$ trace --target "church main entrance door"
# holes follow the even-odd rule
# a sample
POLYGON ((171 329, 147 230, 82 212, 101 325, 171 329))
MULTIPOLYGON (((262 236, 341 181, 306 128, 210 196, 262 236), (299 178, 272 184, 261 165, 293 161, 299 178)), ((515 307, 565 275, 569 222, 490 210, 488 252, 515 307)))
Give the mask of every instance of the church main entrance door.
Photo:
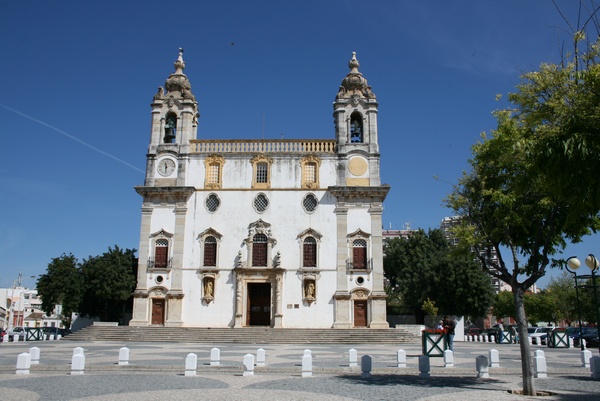
POLYGON ((271 326, 271 283, 248 283, 247 294, 248 292, 247 313, 247 326, 271 326))
POLYGON ((367 301, 363 301, 355 300, 354 303, 354 327, 367 327, 367 301))
POLYGON ((152 299, 152 325, 164 325, 165 307, 165 300, 163 299, 152 299))

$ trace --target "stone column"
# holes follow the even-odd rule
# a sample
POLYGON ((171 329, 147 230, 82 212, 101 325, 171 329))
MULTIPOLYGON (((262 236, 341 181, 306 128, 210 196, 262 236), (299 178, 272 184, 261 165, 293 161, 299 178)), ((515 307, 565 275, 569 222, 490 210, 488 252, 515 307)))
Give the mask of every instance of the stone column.
POLYGON ((236 278, 235 301, 235 320, 234 327, 242 327, 243 325, 242 318, 243 320, 243 301, 242 303, 243 277, 239 271, 235 273, 236 278))
POLYGON ((369 325, 370 328, 390 328, 386 318, 386 303, 387 295, 384 289, 383 255, 382 232, 382 214, 383 208, 381 203, 377 202, 372 204, 369 210, 371 218, 371 231, 372 281, 373 289, 369 297, 371 306, 371 321, 369 325))
POLYGON ((274 315, 274 327, 279 328, 283 327, 282 322, 282 316, 283 318, 282 309, 282 286, 283 278, 282 273, 276 273, 275 278, 275 286, 274 315))
POLYGON ((167 295, 167 319, 164 326, 173 327, 181 327, 183 324, 181 313, 182 313, 182 299, 184 295, 182 287, 183 276, 184 247, 185 225, 187 213, 187 208, 184 204, 179 204, 174 208, 175 218, 175 232, 173 238, 173 258, 171 274, 171 288, 167 295))
POLYGON ((149 304, 147 280, 147 264, 150 253, 150 234, 153 208, 148 206, 142 206, 141 228, 140 231, 139 254, 137 277, 137 285, 133 295, 134 296, 133 309, 133 316, 129 323, 130 326, 146 326, 150 324, 149 317, 150 306, 149 304))
POLYGON ((350 316, 350 296, 348 289, 347 261, 348 255, 347 230, 347 221, 348 207, 342 202, 338 202, 335 210, 336 218, 337 242, 337 254, 336 291, 334 295, 335 305, 335 315, 334 328, 352 328, 352 320, 350 316))

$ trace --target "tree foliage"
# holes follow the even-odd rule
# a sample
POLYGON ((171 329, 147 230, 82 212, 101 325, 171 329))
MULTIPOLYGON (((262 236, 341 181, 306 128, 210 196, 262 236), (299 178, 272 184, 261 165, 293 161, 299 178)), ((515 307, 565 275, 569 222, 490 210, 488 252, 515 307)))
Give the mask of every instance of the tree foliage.
POLYGON ((136 280, 137 260, 135 256, 136 249, 127 249, 123 250, 116 246, 99 256, 91 256, 81 263, 71 254, 52 259, 47 268, 47 272, 40 277, 37 283, 38 292, 42 300, 42 310, 48 314, 52 313, 56 305, 62 305, 62 314, 61 319, 66 327, 70 327, 72 314, 76 313, 93 318, 97 317, 105 321, 120 321, 125 306, 135 288, 136 280))
POLYGON ((83 281, 78 266, 77 259, 71 254, 68 255, 64 254, 59 257, 52 259, 47 268, 47 272, 39 277, 36 286, 42 301, 42 310, 49 315, 53 313, 56 305, 62 305, 61 318, 62 322, 66 327, 70 327, 72 314, 78 310, 81 299, 83 281))
POLYGON ((407 238, 396 238, 388 243, 385 250, 384 269, 390 286, 397 295, 406 311, 415 315, 417 322, 423 323, 425 315, 422 307, 428 300, 433 302, 442 314, 451 314, 475 317, 483 316, 487 308, 491 305, 493 293, 489 276, 484 273, 478 263, 469 255, 454 253, 441 230, 435 229, 425 233, 422 229, 407 238))
MULTIPOLYGON (((508 96, 515 108, 497 111, 498 126, 489 139, 484 136, 482 142, 474 145, 470 172, 465 173, 447 200, 448 205, 463 218, 463 224, 456 232, 464 247, 476 250, 482 264, 493 275, 511 286, 515 304, 515 314, 521 338, 525 337, 528 320, 525 310, 525 292, 545 274, 547 268, 560 265, 562 261, 552 258, 568 241, 579 242, 583 236, 600 228, 598 214, 600 203, 597 169, 600 163, 600 137, 597 132, 600 125, 600 69, 597 65, 598 44, 591 45, 586 54, 579 53, 577 46, 583 35, 576 33, 575 52, 570 61, 559 64, 543 64, 538 71, 524 74, 517 92, 508 96), (497 259, 490 258, 493 253, 498 255, 497 259)), ((532 362, 528 342, 521 342, 521 352, 525 394, 535 394, 531 368, 532 362)))
POLYGON ((116 245, 114 249, 109 247, 108 251, 99 256, 91 257, 84 261, 81 266, 84 283, 84 292, 79 310, 82 315, 99 318, 104 321, 118 321, 121 317, 126 304, 135 288, 136 282, 136 276, 137 260, 135 256, 135 250, 129 249, 122 250, 116 245))

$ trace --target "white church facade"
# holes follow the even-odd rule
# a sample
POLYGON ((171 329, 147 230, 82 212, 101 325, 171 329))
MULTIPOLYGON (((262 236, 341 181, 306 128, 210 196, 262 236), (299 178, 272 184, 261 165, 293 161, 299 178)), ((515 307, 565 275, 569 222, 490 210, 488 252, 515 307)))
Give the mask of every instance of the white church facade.
POLYGON ((173 72, 153 98, 151 132, 144 185, 134 188, 143 197, 139 250, 139 265, 131 326, 161 325, 175 327, 232 327, 265 326, 279 328, 387 328, 382 249, 382 205, 390 187, 380 183, 380 159, 377 124, 378 102, 366 80, 358 70, 359 64, 354 53, 349 63, 350 71, 343 80, 333 104, 334 125, 332 139, 226 140, 198 139, 198 105, 184 70, 185 64, 180 52, 173 72))

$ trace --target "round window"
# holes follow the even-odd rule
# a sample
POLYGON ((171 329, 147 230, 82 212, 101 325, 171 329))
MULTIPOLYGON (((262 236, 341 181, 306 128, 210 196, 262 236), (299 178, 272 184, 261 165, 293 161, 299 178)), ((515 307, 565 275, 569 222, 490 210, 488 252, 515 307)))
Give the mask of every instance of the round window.
POLYGON ((356 278, 356 282, 359 286, 360 285, 364 284, 364 277, 360 276, 356 278))
POLYGON ((220 200, 219 198, 216 194, 212 193, 207 196, 207 197, 205 201, 206 208, 209 212, 213 213, 213 212, 217 211, 220 205, 220 200))
POLYGON ((307 213, 311 213, 315 211, 318 205, 318 200, 314 194, 310 193, 305 196, 302 201, 302 205, 305 210, 307 213))
POLYGON ((259 193, 255 198, 253 204, 256 211, 260 213, 264 212, 268 208, 269 204, 269 200, 265 194, 259 193))
POLYGON ((156 278, 156 283, 161 284, 164 280, 163 276, 159 275, 156 278))

